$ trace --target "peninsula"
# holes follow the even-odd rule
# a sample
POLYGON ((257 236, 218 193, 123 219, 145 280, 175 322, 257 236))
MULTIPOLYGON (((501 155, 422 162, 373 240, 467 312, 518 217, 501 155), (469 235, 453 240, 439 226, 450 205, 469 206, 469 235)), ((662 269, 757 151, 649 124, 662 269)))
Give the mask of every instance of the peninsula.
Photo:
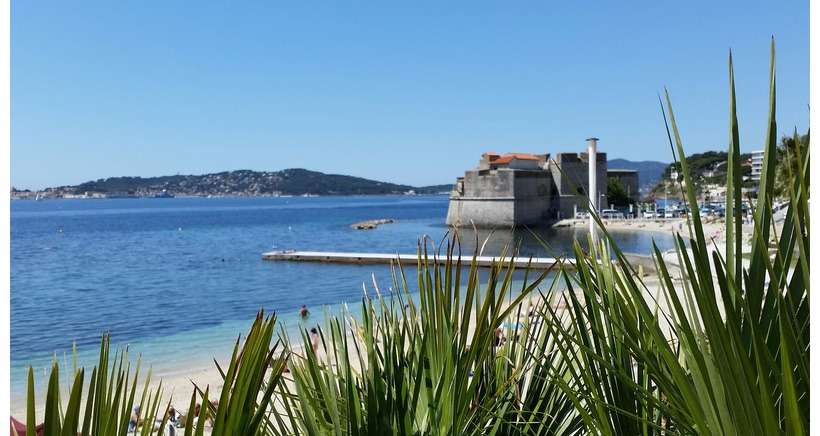
POLYGON ((122 198, 192 196, 212 197, 233 196, 296 196, 359 195, 402 195, 447 193, 452 185, 437 185, 416 187, 408 185, 390 183, 346 175, 330 174, 304 169, 295 168, 278 171, 259 171, 245 170, 229 171, 199 175, 178 175, 154 177, 114 177, 85 182, 78 185, 47 188, 41 191, 19 190, 14 189, 11 193, 12 198, 23 199, 62 198, 122 198))

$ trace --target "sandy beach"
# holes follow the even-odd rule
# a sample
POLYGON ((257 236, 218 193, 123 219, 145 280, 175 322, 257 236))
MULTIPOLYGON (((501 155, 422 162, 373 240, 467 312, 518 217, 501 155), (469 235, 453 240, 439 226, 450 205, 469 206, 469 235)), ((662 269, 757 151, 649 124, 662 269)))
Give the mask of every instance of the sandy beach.
MULTIPOLYGON (((651 219, 635 218, 637 219, 604 219, 603 222, 608 230, 632 231, 669 234, 672 233, 680 233, 684 235, 688 235, 688 227, 685 218, 651 219)), ((707 217, 703 219, 703 228, 705 237, 716 242, 725 242, 725 220, 720 218, 707 217)), ((589 224, 588 219, 564 219, 555 224, 555 227, 573 227, 586 228, 589 224)), ((745 224, 743 228, 744 233, 751 234, 752 228, 745 224)))

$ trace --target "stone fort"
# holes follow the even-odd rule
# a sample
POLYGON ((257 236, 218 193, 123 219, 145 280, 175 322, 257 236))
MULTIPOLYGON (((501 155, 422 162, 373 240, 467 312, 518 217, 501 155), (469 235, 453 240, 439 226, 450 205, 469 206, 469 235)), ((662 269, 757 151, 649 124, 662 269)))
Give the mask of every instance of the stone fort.
MULTIPOLYGON (((589 168, 588 153, 557 153, 553 159, 548 154, 509 153, 501 154, 489 152, 482 154, 478 167, 465 172, 464 176, 458 178, 450 195, 449 207, 446 221, 448 225, 459 227, 491 227, 548 225, 560 219, 574 217, 575 212, 587 210, 589 202, 587 197, 589 168)), ((598 152, 596 156, 596 184, 599 197, 597 206, 598 210, 607 208, 607 154, 598 152)))

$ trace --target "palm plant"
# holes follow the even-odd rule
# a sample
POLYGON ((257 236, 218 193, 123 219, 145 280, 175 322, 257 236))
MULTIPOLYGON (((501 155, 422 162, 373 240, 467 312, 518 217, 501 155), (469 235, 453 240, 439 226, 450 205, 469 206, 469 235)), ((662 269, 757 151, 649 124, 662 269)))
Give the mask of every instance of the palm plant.
POLYGON ((544 281, 549 271, 543 271, 534 280, 525 276, 517 296, 513 289, 514 263, 499 263, 490 269, 485 285, 481 285, 477 264, 473 261, 464 269, 459 255, 452 257, 458 240, 450 239, 444 258, 428 255, 426 244, 419 248, 418 303, 412 299, 404 269, 394 269, 398 292, 388 296, 382 295, 376 284, 376 298, 363 298, 361 323, 351 317, 331 318, 322 333, 321 354, 314 351, 307 334, 303 335, 304 357, 296 359, 292 365, 293 389, 284 381, 280 384, 287 407, 281 430, 312 434, 507 434, 519 427, 531 427, 531 432, 547 430, 553 433, 578 427, 571 404, 543 378, 530 373, 524 380, 522 368, 536 360, 544 364, 553 362, 543 353, 551 344, 542 332, 520 330, 521 335, 536 339, 532 341, 513 339, 503 344, 497 343, 496 328, 521 309, 521 302, 544 281), (553 426, 542 426, 543 416, 549 416, 553 426))
MULTIPOLYGON (((687 202, 691 211, 688 237, 676 235, 677 266, 668 261, 655 246, 654 255, 663 297, 654 302, 648 286, 636 273, 598 219, 604 242, 586 254, 576 247, 577 275, 564 275, 580 287, 582 298, 576 298, 570 285, 567 292, 573 319, 561 335, 566 344, 565 356, 579 355, 574 364, 582 391, 566 387, 566 394, 579 397, 576 403, 589 428, 604 434, 676 432, 723 435, 769 434, 805 434, 808 430, 809 382, 809 340, 808 287, 809 281, 808 156, 796 156, 801 175, 792 179, 789 188, 790 204, 779 236, 774 225, 772 209, 776 143, 774 42, 771 51, 769 122, 763 169, 753 221, 749 264, 743 264, 743 247, 739 145, 731 53, 729 58, 730 112, 729 185, 726 202, 726 244, 722 251, 713 241, 706 241, 687 164, 681 160, 687 202)), ((677 156, 684 156, 681 137, 667 92, 666 101, 677 156)))
POLYGON ((281 342, 277 340, 271 345, 276 324, 276 315, 266 316, 260 310, 241 348, 238 338, 226 371, 215 361, 223 381, 223 387, 217 403, 209 402, 209 391, 207 387, 204 392, 198 387, 192 395, 188 415, 194 417, 196 400, 199 394, 203 404, 195 427, 192 419, 185 421, 185 436, 195 434, 199 436, 203 434, 206 420, 210 419, 212 423, 211 436, 270 434, 273 428, 271 419, 274 391, 287 365, 289 352, 279 349, 281 342))
POLYGON ((796 127, 791 137, 785 136, 781 138, 781 143, 778 149, 775 186, 775 194, 779 197, 788 197, 790 188, 790 180, 795 177, 799 177, 801 170, 800 164, 798 156, 805 156, 807 151, 810 140, 810 131, 803 135, 798 134, 796 127))
MULTIPOLYGON (((211 435, 269 434, 271 423, 269 416, 272 393, 286 364, 287 353, 278 351, 279 342, 271 345, 276 318, 259 312, 241 347, 238 339, 226 372, 216 363, 225 384, 218 402, 209 402, 209 389, 202 390, 195 386, 184 428, 185 436, 204 435, 206 421, 212 420, 211 435), (198 416, 194 413, 198 399, 206 406, 201 408, 198 416)), ((118 353, 110 360, 110 334, 102 337, 98 364, 92 370, 85 400, 83 404, 84 369, 75 370, 68 402, 64 410, 60 398, 59 367, 55 361, 52 367, 45 400, 45 417, 40 425, 45 435, 127 435, 137 391, 140 365, 138 361, 132 374, 127 352, 118 353)), ((140 415, 134 432, 143 436, 165 434, 172 398, 164 402, 162 383, 155 389, 149 388, 150 370, 144 381, 139 405, 140 415)), ((37 429, 33 369, 29 368, 26 429, 37 429)))
MULTIPOLYGON (((98 365, 92 368, 84 403, 83 398, 85 369, 74 369, 68 402, 64 410, 60 396, 59 367, 56 361, 52 364, 45 400, 45 410, 43 420, 40 425, 45 435, 96 435, 101 434, 124 435, 128 432, 132 409, 134 405, 140 370, 140 364, 138 359, 133 374, 126 350, 117 353, 110 360, 110 335, 106 334, 101 341, 98 365)), ((158 416, 162 416, 160 428, 164 425, 165 414, 157 415, 161 408, 162 384, 155 391, 149 390, 150 371, 145 378, 139 406, 142 412, 142 419, 153 424, 158 416)), ((26 426, 27 430, 37 428, 36 404, 33 369, 29 367, 26 426)), ((153 427, 143 426, 142 435, 152 434, 153 427)))

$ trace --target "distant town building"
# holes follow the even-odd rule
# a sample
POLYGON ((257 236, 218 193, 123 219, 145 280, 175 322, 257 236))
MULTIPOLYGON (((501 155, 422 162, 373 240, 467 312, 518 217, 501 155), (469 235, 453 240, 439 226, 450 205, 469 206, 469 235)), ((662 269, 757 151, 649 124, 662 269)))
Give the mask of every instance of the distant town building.
POLYGON ((637 170, 619 169, 607 169, 607 179, 616 179, 621 183, 625 190, 628 197, 634 200, 638 200, 639 190, 639 175, 637 170))
POLYGON ((703 176, 708 178, 720 176, 726 174, 726 167, 727 161, 722 161, 715 164, 703 172, 703 176))
POLYGON ((751 154, 751 180, 755 181, 759 181, 761 177, 764 157, 765 152, 761 150, 759 151, 753 151, 751 154))
MULTIPOLYGON (((549 223, 558 219, 573 217, 576 210, 586 210, 588 203, 586 198, 588 186, 588 158, 586 153, 559 153, 552 161, 549 154, 510 153, 502 154, 490 152, 482 154, 478 167, 466 171, 463 177, 458 177, 451 193, 447 219, 447 225, 488 227, 505 226, 535 226, 549 223)), ((597 207, 606 208, 606 188, 607 162, 605 153, 598 153, 596 162, 598 191, 601 195, 597 207)))

